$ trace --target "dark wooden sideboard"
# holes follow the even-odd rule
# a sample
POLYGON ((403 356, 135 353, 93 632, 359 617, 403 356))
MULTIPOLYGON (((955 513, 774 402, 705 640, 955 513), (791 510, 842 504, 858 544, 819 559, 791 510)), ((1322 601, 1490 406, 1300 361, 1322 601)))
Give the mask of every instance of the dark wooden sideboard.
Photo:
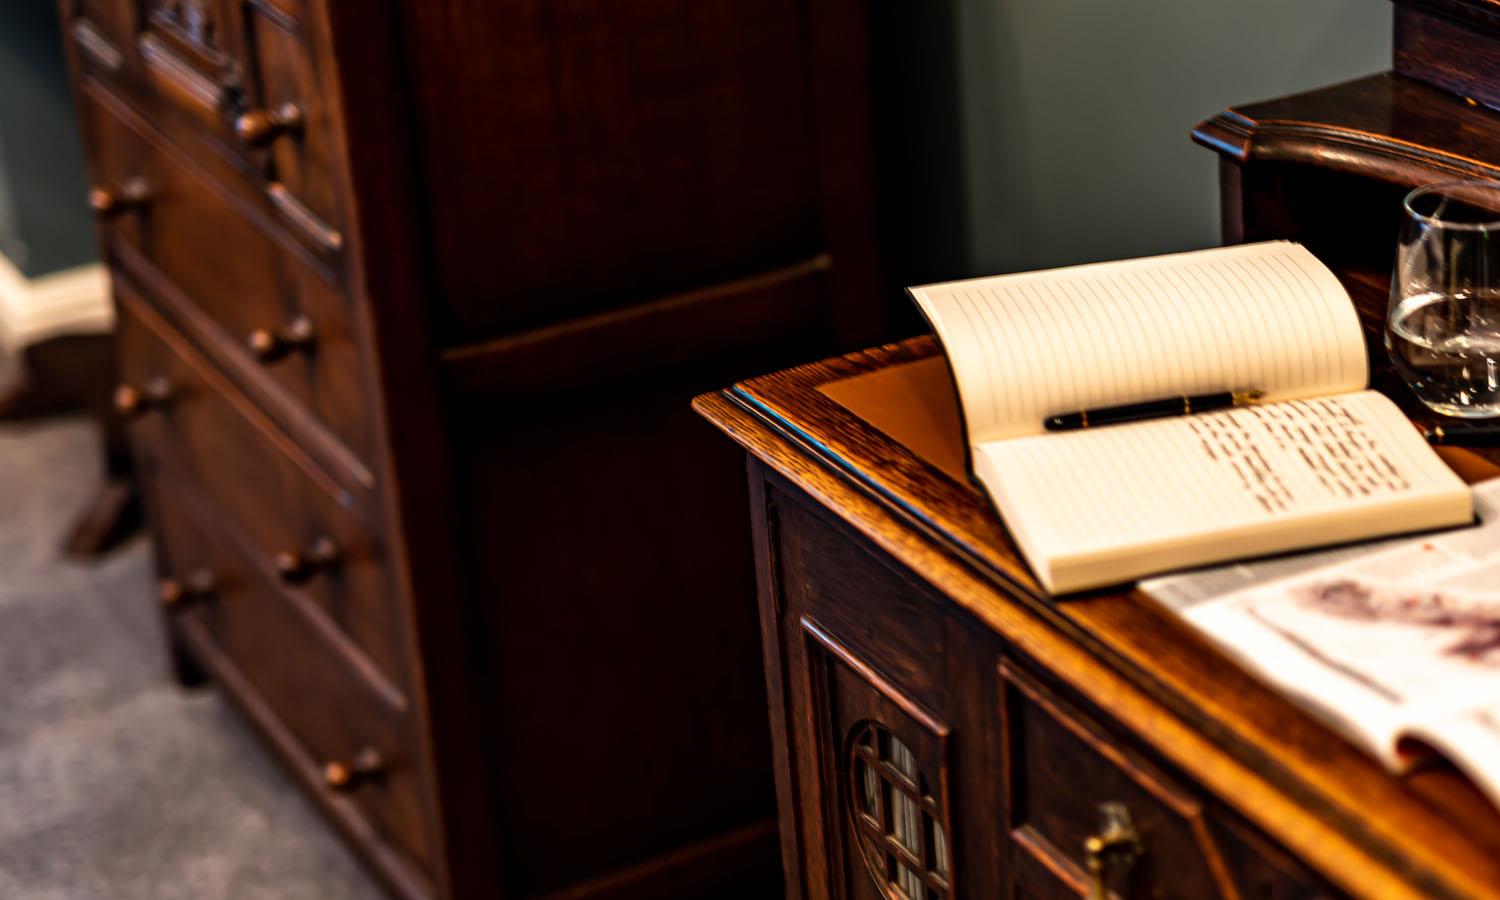
POLYGON ((128 419, 151 522, 173 655, 184 681, 209 675, 257 728, 310 796, 395 895, 412 898, 757 896, 780 890, 772 779, 739 457, 688 409, 693 394, 751 372, 870 341, 886 326, 877 267, 864 4, 847 0, 577 3, 566 0, 61 0, 64 29, 95 186, 91 198, 118 302, 119 414, 128 419))
MULTIPOLYGON (((966 477, 961 432, 946 363, 933 339, 923 338, 756 378, 696 400, 697 409, 747 451, 784 857, 790 896, 847 900, 1115 896, 1169 898, 1500 897, 1500 812, 1457 772, 1440 766, 1395 778, 1337 734, 1250 676, 1148 598, 1125 587, 1057 600, 1039 589, 990 505, 966 477)), ((1220 154, 1224 240, 1299 239, 1331 266, 1355 299, 1370 344, 1374 383, 1425 417, 1390 373, 1381 339, 1401 196, 1416 185, 1462 177, 1500 178, 1500 111, 1500 21, 1491 2, 1397 0, 1394 71, 1267 102, 1231 107, 1198 127, 1193 137, 1220 154)), ((1470 480, 1500 476, 1500 455, 1447 450, 1444 457, 1470 480)))
MULTIPOLYGON (((1041 591, 982 494, 966 479, 958 413, 945 361, 933 338, 921 338, 758 378, 696 400, 697 408, 747 451, 783 845, 790 897, 856 900, 945 900, 956 897, 1076 897, 1093 887, 1087 842, 1101 833, 1100 806, 1123 804, 1137 852, 1106 855, 1105 885, 1118 896, 1163 898, 1500 897, 1500 814, 1462 777, 1441 767, 1398 779, 1292 703, 1258 682, 1148 598, 1124 587, 1056 601, 1041 591)), ((1448 451, 1445 457, 1469 479, 1500 476, 1500 466, 1465 451, 1448 451)))

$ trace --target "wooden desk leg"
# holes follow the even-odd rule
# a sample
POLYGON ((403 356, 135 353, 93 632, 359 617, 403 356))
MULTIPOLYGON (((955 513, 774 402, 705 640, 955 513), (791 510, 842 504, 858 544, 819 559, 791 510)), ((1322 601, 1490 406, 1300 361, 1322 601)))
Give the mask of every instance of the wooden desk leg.
POLYGON ((0 397, 0 421, 24 421, 81 408, 89 411, 102 430, 104 481, 67 532, 63 542, 66 553, 89 556, 104 553, 130 537, 142 524, 139 492, 135 483, 124 424, 112 410, 110 399, 115 379, 113 339, 109 334, 63 335, 25 347, 20 358, 21 374, 14 386, 0 397))
POLYGON ((205 686, 209 680, 208 674, 193 656, 185 641, 174 628, 168 626, 166 635, 169 670, 173 679, 181 688, 190 689, 205 686))
POLYGON ((122 543, 139 529, 142 523, 139 495, 134 481, 127 477, 116 478, 106 477, 89 502, 79 514, 68 531, 63 542, 64 552, 77 556, 90 556, 103 554, 122 543))

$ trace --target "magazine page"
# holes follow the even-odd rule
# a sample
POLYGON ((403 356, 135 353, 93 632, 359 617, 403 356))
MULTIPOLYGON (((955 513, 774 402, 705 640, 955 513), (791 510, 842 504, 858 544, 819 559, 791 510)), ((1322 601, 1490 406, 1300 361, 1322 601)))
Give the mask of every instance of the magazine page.
POLYGON ((1413 726, 1400 736, 1403 742, 1411 739, 1430 746, 1462 771, 1488 798, 1496 807, 1500 807, 1500 698, 1493 698, 1485 703, 1433 721, 1413 726))
POLYGON ((1476 485, 1474 497, 1480 525, 1361 549, 1367 552, 1339 551, 1328 564, 1307 567, 1307 559, 1276 564, 1295 573, 1205 597, 1182 579, 1235 584, 1235 574, 1220 570, 1205 578, 1202 573, 1157 581, 1166 605, 1250 669, 1317 713, 1394 770, 1405 764, 1397 752, 1398 735, 1412 724, 1437 722, 1500 699, 1500 479, 1476 485))

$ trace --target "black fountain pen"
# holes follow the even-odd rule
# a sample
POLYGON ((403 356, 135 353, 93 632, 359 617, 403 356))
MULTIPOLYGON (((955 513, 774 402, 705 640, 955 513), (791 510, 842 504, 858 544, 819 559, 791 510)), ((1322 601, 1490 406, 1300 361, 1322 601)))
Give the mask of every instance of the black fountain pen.
POLYGON ((1500 447, 1500 424, 1435 426, 1422 429, 1429 443, 1436 446, 1450 446, 1484 448, 1500 447))
POLYGON ((1189 396, 1182 396, 1132 404, 1087 410, 1049 417, 1043 423, 1047 431, 1066 431, 1159 418, 1194 414, 1235 407, 1254 405, 1265 395, 1261 390, 1250 389, 1189 396))

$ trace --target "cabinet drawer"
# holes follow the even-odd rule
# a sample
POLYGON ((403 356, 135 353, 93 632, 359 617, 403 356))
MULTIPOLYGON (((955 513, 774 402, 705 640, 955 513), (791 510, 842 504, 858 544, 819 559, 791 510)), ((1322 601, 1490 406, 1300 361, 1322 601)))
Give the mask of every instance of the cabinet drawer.
POLYGON ((1157 765, 1141 750, 1076 707, 1019 662, 1008 659, 1001 664, 1006 730, 1006 773, 1010 868, 1020 895, 1030 897, 1077 897, 1088 882, 1086 842, 1103 831, 1102 805, 1115 804, 1124 809, 1140 850, 1106 857, 1110 888, 1123 897, 1180 898, 1296 897, 1303 898, 1336 896, 1334 889, 1177 774, 1157 765))
POLYGON ((85 91, 81 107, 98 149, 95 170, 103 189, 113 193, 99 202, 114 203, 105 226, 112 255, 142 279, 160 282, 157 293, 171 298, 217 340, 211 341, 249 379, 265 382, 288 403, 307 408, 356 454, 368 460, 372 441, 367 402, 360 382, 361 354, 347 301, 336 288, 246 215, 251 210, 152 137, 128 109, 97 88, 85 91))
POLYGON ((150 511, 158 533, 163 597, 171 626, 188 636, 190 645, 201 655, 212 654, 233 667, 239 683, 256 695, 249 700, 268 709, 322 775, 322 789, 353 799, 386 840, 404 850, 423 867, 431 865, 430 848, 418 769, 413 718, 371 690, 365 680, 330 653, 316 620, 267 582, 257 568, 217 536, 213 517, 191 499, 192 491, 159 475, 150 480, 150 511))
POLYGON ((86 73, 132 99, 184 149, 209 167, 226 158, 242 188, 260 193, 311 246, 330 253, 341 248, 333 148, 333 127, 319 76, 319 58, 309 18, 301 3, 230 0, 73 0, 70 28, 86 73))
POLYGON ((223 516, 220 530, 235 537, 269 576, 280 579, 286 592, 318 604, 393 683, 405 684, 401 620, 387 579, 381 543, 363 517, 370 497, 341 488, 290 442, 149 307, 128 283, 116 278, 119 314, 117 332, 123 390, 135 401, 133 432, 138 460, 165 480, 195 484, 223 516))

